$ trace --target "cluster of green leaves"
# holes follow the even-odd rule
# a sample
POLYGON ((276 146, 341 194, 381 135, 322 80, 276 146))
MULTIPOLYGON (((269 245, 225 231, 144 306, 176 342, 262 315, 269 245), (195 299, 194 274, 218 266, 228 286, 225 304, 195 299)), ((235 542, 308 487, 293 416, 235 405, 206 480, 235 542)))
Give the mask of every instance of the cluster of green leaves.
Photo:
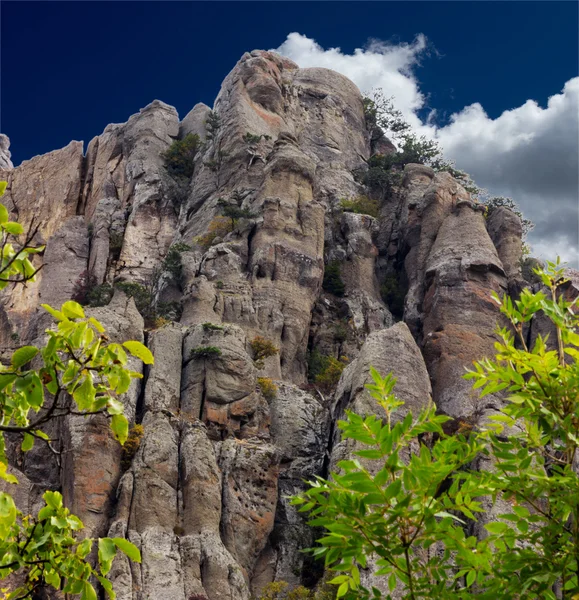
POLYGON ((222 355, 222 352, 220 348, 212 346, 198 346, 200 347, 193 348, 190 353, 190 358, 195 359, 213 359, 218 357, 222 355))
POLYGON ((301 585, 292 587, 286 581, 276 581, 265 586, 255 600, 335 600, 335 591, 329 586, 322 585, 319 590, 311 590, 301 585))
MULTIPOLYGON (((44 347, 24 346, 15 351, 8 366, 0 366, 0 478, 16 485, 17 480, 8 470, 4 434, 9 433, 23 437, 21 447, 24 452, 31 449, 37 439, 50 445, 52 441, 42 428, 50 420, 70 414, 94 415, 101 414, 109 417, 113 434, 122 445, 127 439, 128 423, 120 397, 128 390, 132 380, 143 376, 127 368, 128 352, 148 364, 152 364, 153 358, 149 350, 138 341, 128 341, 121 344, 109 342, 102 325, 92 317, 86 317, 81 306, 73 301, 67 301, 57 310, 47 305, 42 305, 55 319, 57 327, 47 330, 48 340, 44 347), (30 367, 32 360, 36 366, 30 367)), ((60 589, 62 584, 66 593, 81 593, 83 598, 97 598, 90 579, 94 575, 113 599, 114 595, 110 582, 105 579, 116 551, 120 549, 133 559, 139 559, 138 550, 125 539, 99 539, 99 571, 85 561, 95 540, 78 541, 75 536, 83 527, 82 522, 63 507, 59 492, 45 492, 45 504, 36 517, 22 515, 16 508, 13 499, 8 493, 1 492, 0 500, 0 579, 22 569, 26 570, 26 581, 23 587, 11 592, 6 598, 25 598, 44 583, 60 589)))
POLYGON ((264 368, 264 360, 279 353, 279 348, 270 340, 258 335, 253 338, 250 342, 250 347, 252 351, 254 363, 258 369, 264 368))
POLYGON ((380 293, 382 298, 394 316, 398 318, 402 318, 404 311, 404 306, 406 291, 399 275, 397 274, 390 274, 385 276, 380 285, 380 293))
POLYGON ((191 178, 194 170, 194 161, 197 154, 202 146, 202 143, 198 135, 190 133, 180 140, 175 140, 168 149, 161 155, 165 161, 165 166, 169 174, 175 177, 191 178))
POLYGON ((242 138, 245 143, 249 145, 257 144, 262 140, 260 139, 270 140, 271 136, 264 134, 259 135, 253 134, 249 132, 246 132, 242 138))
POLYGON ((525 239, 528 234, 534 227, 534 223, 528 219, 525 218, 516 202, 511 197, 490 197, 484 201, 486 208, 485 216, 488 217, 499 207, 506 207, 519 217, 521 221, 523 232, 523 239, 525 239))
MULTIPOLYGON (((54 318, 58 325, 46 331, 48 340, 43 348, 30 345, 20 347, 13 353, 9 364, 0 364, 0 479, 16 486, 18 480, 8 469, 5 434, 22 438, 21 451, 28 452, 37 440, 43 441, 55 454, 61 455, 43 428, 49 421, 72 414, 83 415, 100 414, 110 418, 112 432, 122 445, 127 440, 128 426, 121 397, 128 389, 133 379, 140 378, 142 374, 129 370, 127 352, 148 364, 153 364, 153 356, 145 346, 135 340, 119 344, 110 342, 101 324, 92 317, 87 317, 79 303, 68 300, 59 311, 47 305, 42 305, 54 318)), ((87 538, 81 541, 76 537, 83 528, 81 520, 64 507, 61 494, 50 490, 43 495, 44 505, 36 516, 25 515, 18 510, 10 493, 0 491, 0 579, 23 574, 23 583, 16 590, 1 589, 7 600, 18 600, 37 596, 42 588, 50 586, 67 594, 80 594, 84 600, 96 600, 97 596, 92 583, 97 579, 110 598, 116 597, 111 584, 106 578, 118 549, 133 560, 140 561, 139 550, 124 538, 103 538, 98 540, 98 568, 94 568, 87 560, 95 540, 87 538)), ((7 209, 0 203, 0 224, 2 228, 2 266, 0 270, 0 288, 33 280, 37 271, 32 266, 27 256, 40 251, 44 248, 29 246, 37 230, 31 230, 22 244, 17 241, 23 230, 20 224, 9 222, 7 209)), ((0 196, 5 192, 6 183, 0 181, 0 196)))
POLYGON ((228 200, 221 198, 218 201, 218 205, 222 216, 229 218, 231 221, 231 228, 234 229, 240 219, 254 219, 257 215, 247 208, 242 208, 234 199, 228 200))
MULTIPOLYGON (((44 251, 44 245, 35 246, 31 244, 36 233, 37 229, 31 229, 22 243, 18 243, 18 236, 24 234, 24 229, 21 224, 9 220, 9 213, 4 205, 0 203, 0 229, 1 233, 0 250, 1 257, 0 270, 0 290, 6 288, 9 284, 22 283, 33 279, 37 271, 29 257, 33 255, 44 251)), ((0 197, 4 195, 8 183, 0 180, 0 197)))
POLYGON ((79 277, 74 286, 72 295, 72 299, 83 306, 98 307, 107 305, 110 301, 114 291, 111 285, 107 283, 98 284, 95 276, 89 271, 84 271, 79 277))
POLYGON ((342 297, 345 292, 345 285, 341 276, 341 266, 339 261, 330 261, 325 267, 322 285, 324 290, 335 295, 335 296, 342 297))
POLYGON ((380 212, 380 205, 379 201, 375 199, 371 199, 366 196, 357 196, 356 198, 350 199, 343 199, 340 201, 340 205, 343 210, 347 212, 352 212, 358 214, 364 214, 369 215, 375 218, 379 218, 380 212))
POLYGON ((461 599, 473 596, 488 600, 576 598, 579 593, 579 477, 576 471, 579 419, 579 318, 576 301, 571 303, 560 290, 565 275, 558 263, 548 263, 548 271, 537 271, 549 293, 524 291, 518 300, 494 297, 511 328, 499 328, 495 359, 481 359, 467 375, 483 396, 504 391, 508 395, 501 411, 467 432, 448 436, 442 427, 449 417, 437 415, 432 405, 417 414, 399 412, 403 404, 393 393, 395 378, 372 371, 373 383, 365 387, 381 408, 381 415, 361 416, 349 411, 339 425, 343 438, 355 441, 354 458, 338 463, 340 470, 328 480, 318 477, 307 491, 292 500, 303 511, 310 511, 311 525, 327 529, 313 553, 324 558, 328 569, 341 573, 330 582, 338 586, 338 598, 400 598, 461 599), (539 334, 532 348, 527 346, 525 325, 539 313, 549 318, 553 326, 553 350, 539 334), (387 582, 390 593, 365 588, 360 581, 360 568, 371 568, 387 582), (486 530, 484 536, 469 535, 473 524, 495 500, 506 511, 478 524, 486 530), (490 471, 477 471, 471 467, 481 457, 494 466, 490 471))
POLYGON ((271 378, 261 377, 257 379, 257 382, 261 392, 265 399, 270 401, 276 398, 278 390, 277 384, 273 383, 271 378))
POLYGON ((162 270, 170 275, 174 282, 180 285, 182 284, 182 276, 183 272, 182 259, 182 252, 191 250, 191 246, 182 242, 178 242, 171 246, 162 264, 162 270))
POLYGON ((128 390, 132 379, 143 377, 138 373, 130 370, 126 367, 128 360, 126 351, 148 364, 154 361, 149 350, 139 342, 110 343, 101 324, 92 317, 86 317, 82 307, 74 301, 66 301, 59 311, 47 305, 42 305, 58 323, 56 328, 47 330, 48 342, 43 349, 31 345, 21 347, 13 353, 10 365, 0 365, 0 478, 3 474, 1 464, 7 464, 4 448, 4 432, 15 432, 23 435, 22 450, 30 450, 36 438, 49 440, 40 427, 51 419, 71 413, 93 414, 102 413, 111 417, 111 429, 121 444, 127 439, 128 426, 120 396, 128 390), (41 368, 27 368, 32 360, 41 368), (39 415, 31 418, 31 412, 39 415), (49 398, 48 407, 44 401, 49 398))
POLYGON ((367 127, 371 134, 372 141, 376 141, 386 134, 396 143, 396 151, 388 155, 376 154, 370 159, 367 171, 361 174, 361 181, 372 190, 376 191, 380 190, 384 194, 390 193, 393 187, 401 184, 401 172, 406 164, 415 163, 431 166, 435 171, 447 171, 464 186, 466 190, 475 195, 485 196, 486 191, 476 185, 467 173, 456 168, 455 163, 444 158, 442 150, 438 142, 429 139, 425 136, 417 136, 412 130, 411 126, 403 117, 402 113, 394 107, 392 98, 386 98, 381 90, 375 90, 372 98, 364 97, 364 108, 367 127))
POLYGON ((0 493, 0 580, 21 569, 26 570, 26 581, 24 585, 7 592, 3 597, 9 600, 31 598, 43 586, 49 586, 66 594, 79 594, 83 600, 97 600, 97 593, 93 585, 93 578, 98 581, 111 599, 117 597, 107 577, 118 549, 135 562, 141 562, 140 551, 125 538, 78 539, 78 532, 83 529, 82 521, 63 506, 62 497, 58 492, 47 491, 43 496, 44 504, 35 518, 23 515, 16 508, 9 494, 0 493), (94 568, 87 559, 96 541, 98 549, 98 568, 94 568))
POLYGON ((206 322, 202 324, 203 329, 206 331, 221 331, 225 328, 223 326, 209 322, 206 322))
POLYGON ((213 111, 210 111, 205 123, 207 132, 206 134, 207 140, 213 142, 212 147, 212 154, 210 159, 204 162, 204 163, 209 169, 217 174, 216 184, 219 188, 219 172, 224 160, 228 155, 227 151, 223 150, 222 145, 222 137, 220 133, 222 125, 221 119, 217 112, 213 111))
POLYGON ((144 285, 134 282, 119 282, 114 285, 129 297, 134 299, 136 308, 144 319, 147 326, 149 327, 153 325, 157 314, 155 304, 155 286, 156 282, 151 281, 149 285, 144 285))

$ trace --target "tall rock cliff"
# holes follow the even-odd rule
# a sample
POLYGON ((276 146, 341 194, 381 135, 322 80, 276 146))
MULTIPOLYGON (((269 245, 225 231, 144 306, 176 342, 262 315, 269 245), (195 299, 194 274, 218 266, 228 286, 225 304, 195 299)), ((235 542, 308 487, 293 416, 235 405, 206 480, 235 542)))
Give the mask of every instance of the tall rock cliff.
POLYGON ((36 283, 1 296, 0 342, 3 353, 41 336, 47 324, 39 303, 59 304, 77 292, 82 281, 114 296, 106 306, 88 309, 105 324, 113 339, 143 339, 155 355, 155 363, 125 397, 127 415, 144 430, 137 454, 127 462, 103 419, 70 416, 53 426, 66 457, 60 466, 40 447, 25 456, 14 450, 10 459, 27 484, 18 501, 28 511, 43 488, 62 489, 67 504, 84 520, 90 535, 124 535, 142 549, 142 565, 118 557, 111 573, 119 600, 188 600, 197 594, 210 600, 246 600, 271 580, 315 584, 320 567, 305 561, 301 549, 313 543, 313 534, 286 499, 315 474, 324 474, 348 449, 333 426, 349 406, 363 412, 376 410, 364 391, 371 366, 398 376, 398 392, 409 410, 418 410, 432 398, 440 410, 456 418, 480 419, 500 406, 500 397, 480 400, 461 376, 473 360, 492 354, 497 311, 489 293, 520 288, 521 227, 517 216, 503 208, 488 219, 453 177, 421 165, 406 165, 400 186, 379 196, 380 218, 343 211, 339 202, 369 193, 354 175, 364 170, 373 151, 391 152, 389 141, 371 142, 359 89, 345 77, 326 69, 304 69, 274 53, 255 51, 244 55, 225 80, 212 110, 198 103, 181 122, 175 109, 156 100, 121 125, 110 125, 90 143, 85 156, 80 141, 12 168, 6 136, 0 136, 0 179, 9 181, 5 203, 22 225, 39 224, 38 239, 46 243, 42 269, 36 283), (202 140, 190 180, 176 179, 167 172, 163 152, 191 132, 202 140), (335 390, 319 391, 307 382, 316 361, 329 357, 348 363, 335 390), (266 337, 280 352, 255 361, 255 336, 266 337), (321 287, 329 264, 344 284, 337 296, 321 287), (228 219, 219 215, 228 202, 248 218, 228 219), (257 378, 272 378, 278 393, 269 395, 257 378), (164 308, 165 319, 154 321, 148 311, 152 305, 164 308), (394 307, 382 299, 402 295, 404 304, 394 307), (384 281, 397 288, 394 295, 384 294, 384 281))

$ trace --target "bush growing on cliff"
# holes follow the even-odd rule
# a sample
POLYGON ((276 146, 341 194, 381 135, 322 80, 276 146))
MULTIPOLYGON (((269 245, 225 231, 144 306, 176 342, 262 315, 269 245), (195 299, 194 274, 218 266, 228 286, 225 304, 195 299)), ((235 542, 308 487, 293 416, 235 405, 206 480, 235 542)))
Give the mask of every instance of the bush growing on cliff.
POLYGON ((264 365, 264 360, 279 353, 279 348, 274 345, 271 341, 261 336, 256 336, 251 340, 250 345, 253 355, 254 362, 257 368, 261 369, 264 365))
POLYGON ((224 216, 216 216, 211 222, 206 233, 195 238, 194 242, 200 245, 203 250, 206 251, 214 244, 217 239, 222 239, 228 234, 233 231, 234 227, 231 219, 224 216))
POLYGON ((366 196, 359 196, 353 199, 343 199, 340 201, 340 205, 343 210, 347 212, 352 212, 358 214, 364 214, 369 215, 375 218, 379 218, 380 212, 380 206, 379 201, 375 199, 371 199, 366 196))
POLYGON ((109 283, 97 284, 97 278, 88 271, 84 271, 75 283, 73 290, 71 299, 84 306, 95 307, 99 307, 108 305, 113 295, 113 288, 109 283))
POLYGON ((388 308, 395 317, 402 318, 404 313, 404 306, 406 293, 404 287, 401 282, 398 275, 394 274, 390 274, 385 277, 380 286, 380 293, 383 300, 388 308))
POLYGON ((342 373, 347 363, 347 358, 341 356, 339 360, 329 355, 324 362, 326 362, 322 370, 315 378, 315 383, 320 389, 326 393, 330 393, 334 391, 340 379, 342 373))
POLYGON ((255 597, 255 600, 335 600, 335 591, 323 585, 319 590, 311 590, 301 585, 292 587, 286 581, 277 581, 269 584, 264 587, 259 596, 255 597))
POLYGON ((169 174, 175 177, 181 177, 189 179, 192 177, 194 170, 194 160, 202 145, 202 143, 198 135, 189 133, 183 139, 173 141, 169 149, 161 155, 165 161, 165 166, 169 174))
POLYGON ((511 197, 492 197, 484 201, 486 208, 485 217, 489 217, 498 207, 506 207, 520 218, 523 230, 523 239, 525 239, 527 235, 534 227, 534 223, 528 219, 525 218, 518 205, 511 197))
POLYGON ((337 597, 362 600, 393 597, 361 585, 360 570, 370 568, 370 557, 376 577, 381 577, 398 599, 460 599, 474 596, 488 600, 575 599, 579 593, 579 475, 575 467, 579 446, 579 301, 569 302, 560 287, 564 282, 564 272, 557 263, 548 263, 547 272, 537 271, 549 293, 524 290, 517 301, 492 295, 511 328, 498 327, 497 356, 474 362, 474 369, 465 375, 484 396, 506 390, 507 397, 501 409, 487 419, 449 435, 442 426, 451 418, 437 414, 432 404, 418 414, 398 414, 403 404, 394 394, 395 378, 372 371, 373 383, 365 387, 380 407, 380 415, 362 416, 347 410, 345 420, 338 422, 343 438, 356 441, 352 459, 341 461, 331 479, 317 477, 306 492, 293 498, 293 503, 311 515, 311 524, 326 530, 313 554, 324 559, 327 568, 338 573, 330 582, 337 586, 337 597), (541 335, 530 347, 523 326, 540 313, 549 318, 554 331, 552 350, 541 335), (494 467, 491 471, 475 471, 472 466, 481 458, 494 467), (481 518, 488 506, 496 507, 492 522, 481 518), (477 537, 469 534, 475 521, 486 535, 477 537))
POLYGON ((322 286, 324 290, 341 298, 345 292, 345 285, 341 276, 341 267, 339 261, 330 261, 325 267, 322 286))
MULTIPOLYGON (((122 445, 127 440, 128 423, 119 397, 127 391, 133 379, 142 376, 127 369, 127 352, 150 365, 154 360, 149 350, 138 342, 110 343, 101 324, 96 319, 86 317, 81 306, 73 301, 67 301, 57 310, 47 305, 42 306, 55 319, 55 326, 46 331, 48 342, 41 348, 30 345, 19 348, 12 354, 9 365, 0 365, 0 478, 9 484, 18 484, 17 478, 9 471, 4 435, 8 433, 19 439, 22 453, 29 451, 36 442, 46 444, 59 457, 59 452, 44 429, 47 423, 72 413, 87 415, 101 414, 109 418, 114 436, 122 445)), ((47 490, 43 496, 44 504, 37 515, 26 515, 17 509, 13 497, 7 492, 0 492, 0 581, 13 574, 22 575, 18 588, 8 591, 6 597, 17 599, 39 597, 47 586, 66 594, 81 594, 83 598, 95 600, 97 596, 92 583, 97 580, 112 598, 112 584, 106 578, 118 549, 132 560, 140 562, 140 551, 125 538, 80 539, 78 533, 84 528, 81 520, 64 507, 61 493, 47 490), (98 561, 87 560, 96 541, 98 548, 98 561)), ((36 270, 28 257, 43 248, 30 246, 31 238, 20 244, 17 238, 23 231, 18 224, 9 222, 7 209, 0 204, 0 225, 3 239, 4 259, 0 267, 0 288, 11 282, 16 284, 33 280, 36 270)), ((0 181, 0 197, 7 185, 0 181)))
POLYGON ((273 382, 271 378, 262 377, 257 379, 257 382, 261 392, 265 399, 270 401, 276 398, 278 390, 278 388, 273 382))
POLYGON ((371 189, 380 190, 385 194, 391 193, 393 187, 401 184, 400 174, 405 165, 411 163, 425 164, 432 167, 436 171, 447 171, 464 186, 466 190, 475 195, 485 195, 486 191, 478 187, 467 173, 456 168, 454 162, 444 158, 441 147, 438 143, 423 136, 417 136, 412 130, 411 126, 404 118, 401 112, 395 109, 391 98, 386 98, 381 90, 376 90, 372 98, 364 97, 364 108, 367 127, 371 134, 373 139, 379 139, 384 132, 394 141, 397 147, 396 151, 391 154, 375 154, 368 163, 368 170, 360 175, 361 181, 371 189))
POLYGON ((217 358, 222 355, 222 351, 218 347, 210 346, 200 346, 191 350, 190 354, 190 358, 197 359, 209 359, 209 360, 217 358))

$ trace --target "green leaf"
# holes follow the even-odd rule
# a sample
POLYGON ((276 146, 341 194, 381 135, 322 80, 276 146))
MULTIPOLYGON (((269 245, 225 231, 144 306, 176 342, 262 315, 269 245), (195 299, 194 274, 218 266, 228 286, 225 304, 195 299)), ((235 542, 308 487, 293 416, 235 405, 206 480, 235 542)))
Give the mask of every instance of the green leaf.
POLYGON ((4 195, 5 191, 7 187, 7 182, 5 181, 0 181, 0 196, 4 195))
POLYGON ((123 346, 134 356, 140 359, 143 363, 148 364, 154 364, 154 358, 152 354, 148 348, 141 343, 137 341, 128 341, 123 343, 123 346))
POLYGON ((34 445, 35 437, 28 433, 24 433, 23 440, 21 446, 22 451, 25 452, 31 450, 34 445))
POLYGON ((18 369, 27 363, 31 360, 38 354, 39 350, 36 346, 23 346, 14 352, 11 361, 12 366, 14 369, 18 369))
POLYGON ((469 571, 466 577, 466 586, 470 588, 475 581, 476 579, 476 571, 472 570, 470 571, 469 571))
POLYGON ((61 579, 59 575, 56 571, 44 570, 43 575, 45 582, 50 585, 54 588, 58 590, 60 589, 61 579))
POLYGON ((141 562, 141 555, 139 549, 133 544, 129 541, 124 538, 116 537, 112 539, 119 550, 125 554, 131 561, 139 563, 141 562))
MULTIPOLYGON (((3 224, 9 221, 9 214, 7 209, 6 208, 3 204, 0 204, 0 224, 3 224)), ((7 183, 5 182, 0 182, 0 185, 7 183)))
POLYGON ((84 581, 83 584, 82 592, 81 596, 81 600, 97 600, 97 596, 93 586, 89 581, 84 581))
POLYGON ((62 498, 61 493, 57 492, 48 491, 44 493, 43 498, 47 505, 51 508, 55 510, 60 510, 63 506, 62 498))
POLYGON ((18 482, 17 478, 13 475, 7 472, 7 464, 3 462, 0 459, 0 480, 3 480, 8 482, 9 483, 17 484, 18 482))
POLYGON ((22 392, 25 396, 26 401, 29 405, 31 407, 37 411, 40 409, 44 401, 44 392, 43 387, 37 372, 31 371, 24 376, 17 379, 15 384, 15 388, 18 392, 22 392))
POLYGON ((126 441, 128 436, 128 422, 126 417, 122 414, 114 414, 111 420, 111 428, 115 437, 123 446, 126 441))
POLYGON ((106 578, 101 576, 97 576, 98 581, 99 581, 103 588, 107 593, 109 597, 111 600, 115 600, 116 596, 116 594, 113 589, 112 583, 107 579, 106 578))
POLYGON ((53 316, 59 322, 67 319, 63 313, 51 307, 47 304, 41 304, 42 308, 43 308, 53 316))
POLYGON ((21 224, 20 224, 16 222, 12 222, 7 222, 1 224, 2 228, 9 233, 13 235, 19 235, 23 233, 24 229, 21 224))
POLYGON ((117 550, 116 546, 111 538, 100 538, 98 541, 98 557, 101 568, 101 572, 105 575, 109 572, 112 562, 116 554, 117 550))
POLYGON ((81 559, 83 559, 90 554, 92 548, 93 540, 89 538, 84 540, 77 546, 76 553, 81 559))
POLYGON ((113 398, 109 398, 107 404, 107 410, 109 414, 114 415, 119 414, 123 414, 124 410, 124 405, 119 401, 113 398))
POLYGON ((7 537, 12 526, 16 520, 17 512, 16 507, 12 498, 9 494, 0 491, 0 540, 7 537))
POLYGON ((71 300, 64 303, 61 308, 62 313, 68 318, 72 319, 81 318, 81 319, 85 318, 85 314, 83 309, 81 305, 76 302, 71 300))
POLYGON ((87 370, 85 378, 81 385, 77 387, 73 393, 73 397, 80 411, 85 411, 90 410, 95 400, 96 391, 93 382, 92 372, 88 371, 87 370))

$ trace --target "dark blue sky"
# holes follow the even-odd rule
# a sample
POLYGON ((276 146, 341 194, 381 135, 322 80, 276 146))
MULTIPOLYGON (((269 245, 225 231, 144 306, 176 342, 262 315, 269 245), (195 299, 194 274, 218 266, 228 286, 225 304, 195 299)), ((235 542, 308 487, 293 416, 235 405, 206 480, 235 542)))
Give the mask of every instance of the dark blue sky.
POLYGON ((345 53, 364 45, 369 38, 411 42, 417 33, 424 33, 436 49, 416 72, 423 92, 430 95, 429 106, 447 114, 479 101, 492 118, 533 98, 544 106, 549 96, 560 91, 567 80, 578 74, 578 3, 573 1, 493 2, 170 2, 30 2, 3 0, 1 4, 1 66, 0 131, 10 136, 14 163, 66 145, 72 138, 88 141, 111 122, 122 122, 156 97, 177 107, 181 118, 199 100, 212 105, 222 80, 245 50, 277 48, 293 30, 315 39, 322 47, 340 46, 345 53))

